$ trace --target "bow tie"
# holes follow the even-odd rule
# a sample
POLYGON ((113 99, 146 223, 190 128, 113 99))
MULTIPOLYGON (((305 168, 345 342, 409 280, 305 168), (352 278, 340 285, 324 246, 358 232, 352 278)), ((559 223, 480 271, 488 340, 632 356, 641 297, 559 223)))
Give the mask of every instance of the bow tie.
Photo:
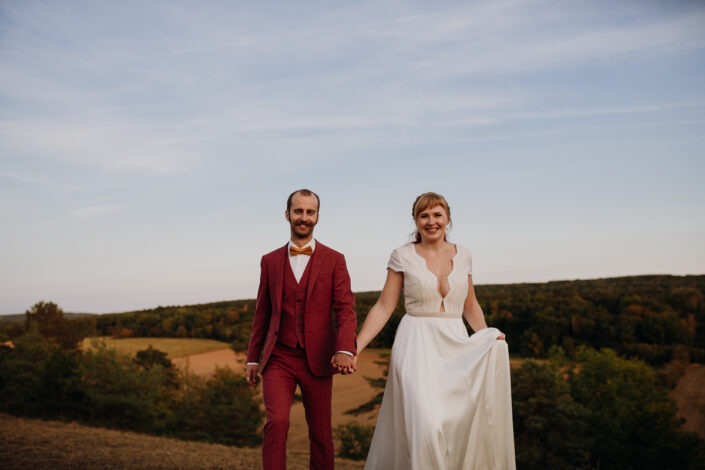
POLYGON ((307 246, 303 248, 299 248, 292 245, 292 246, 289 247, 289 254, 290 256, 294 256, 302 254, 305 255, 310 256, 313 254, 313 250, 311 246, 307 246))

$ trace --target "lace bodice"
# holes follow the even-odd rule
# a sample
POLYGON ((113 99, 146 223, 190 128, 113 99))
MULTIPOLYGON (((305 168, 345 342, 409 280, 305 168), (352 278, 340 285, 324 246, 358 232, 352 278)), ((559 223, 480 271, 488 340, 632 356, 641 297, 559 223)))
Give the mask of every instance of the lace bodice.
POLYGON ((448 278, 449 290, 444 299, 439 292, 439 281, 435 274, 427 268, 426 260, 417 253, 413 243, 409 243, 393 250, 387 267, 397 272, 402 272, 404 277, 404 287, 405 307, 407 313, 431 313, 440 312, 442 301, 446 313, 462 315, 464 303, 468 292, 468 275, 472 273, 472 261, 470 252, 464 247, 456 244, 457 252, 453 259, 453 266, 448 278))

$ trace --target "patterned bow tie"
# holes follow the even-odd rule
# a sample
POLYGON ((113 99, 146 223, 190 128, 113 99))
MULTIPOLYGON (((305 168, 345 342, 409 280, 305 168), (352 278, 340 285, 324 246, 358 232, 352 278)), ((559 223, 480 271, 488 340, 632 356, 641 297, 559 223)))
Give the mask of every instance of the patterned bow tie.
POLYGON ((294 246, 290 246, 289 249, 289 254, 290 256, 294 256, 302 254, 305 255, 310 256, 313 254, 313 250, 311 246, 307 246, 303 248, 299 248, 294 246))

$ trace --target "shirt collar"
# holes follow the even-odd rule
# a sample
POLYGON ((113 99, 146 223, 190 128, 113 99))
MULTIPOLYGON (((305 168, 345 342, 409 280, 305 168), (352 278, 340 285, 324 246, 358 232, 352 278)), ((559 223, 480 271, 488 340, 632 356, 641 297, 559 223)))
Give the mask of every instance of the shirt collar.
MULTIPOLYGON (((313 252, 314 250, 315 252, 316 242, 315 238, 308 243, 302 247, 300 248, 306 248, 304 247, 310 246, 313 252)), ((290 240, 287 247, 287 250, 291 247, 293 246, 298 248, 296 244, 292 243, 294 242, 290 240)))

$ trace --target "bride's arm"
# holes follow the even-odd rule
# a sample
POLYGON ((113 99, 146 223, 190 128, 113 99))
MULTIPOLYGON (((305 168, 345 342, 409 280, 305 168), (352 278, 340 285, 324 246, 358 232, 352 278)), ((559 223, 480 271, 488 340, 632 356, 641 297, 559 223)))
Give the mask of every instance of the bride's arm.
POLYGON ((388 321, 398 302, 401 292, 403 284, 403 274, 388 268, 388 272, 385 284, 378 300, 368 313, 357 338, 357 349, 358 355, 367 346, 382 329, 388 321))
POLYGON ((463 315, 470 325, 475 332, 488 327, 485 321, 483 312, 476 298, 472 279, 472 275, 468 275, 468 294, 465 301, 463 315))
MULTIPOLYGON (((470 325, 472 329, 476 332, 487 327, 483 312, 476 298, 472 281, 472 275, 468 275, 468 294, 465 301, 463 315, 470 325)), ((504 332, 496 339, 501 340, 505 339, 504 332)))

